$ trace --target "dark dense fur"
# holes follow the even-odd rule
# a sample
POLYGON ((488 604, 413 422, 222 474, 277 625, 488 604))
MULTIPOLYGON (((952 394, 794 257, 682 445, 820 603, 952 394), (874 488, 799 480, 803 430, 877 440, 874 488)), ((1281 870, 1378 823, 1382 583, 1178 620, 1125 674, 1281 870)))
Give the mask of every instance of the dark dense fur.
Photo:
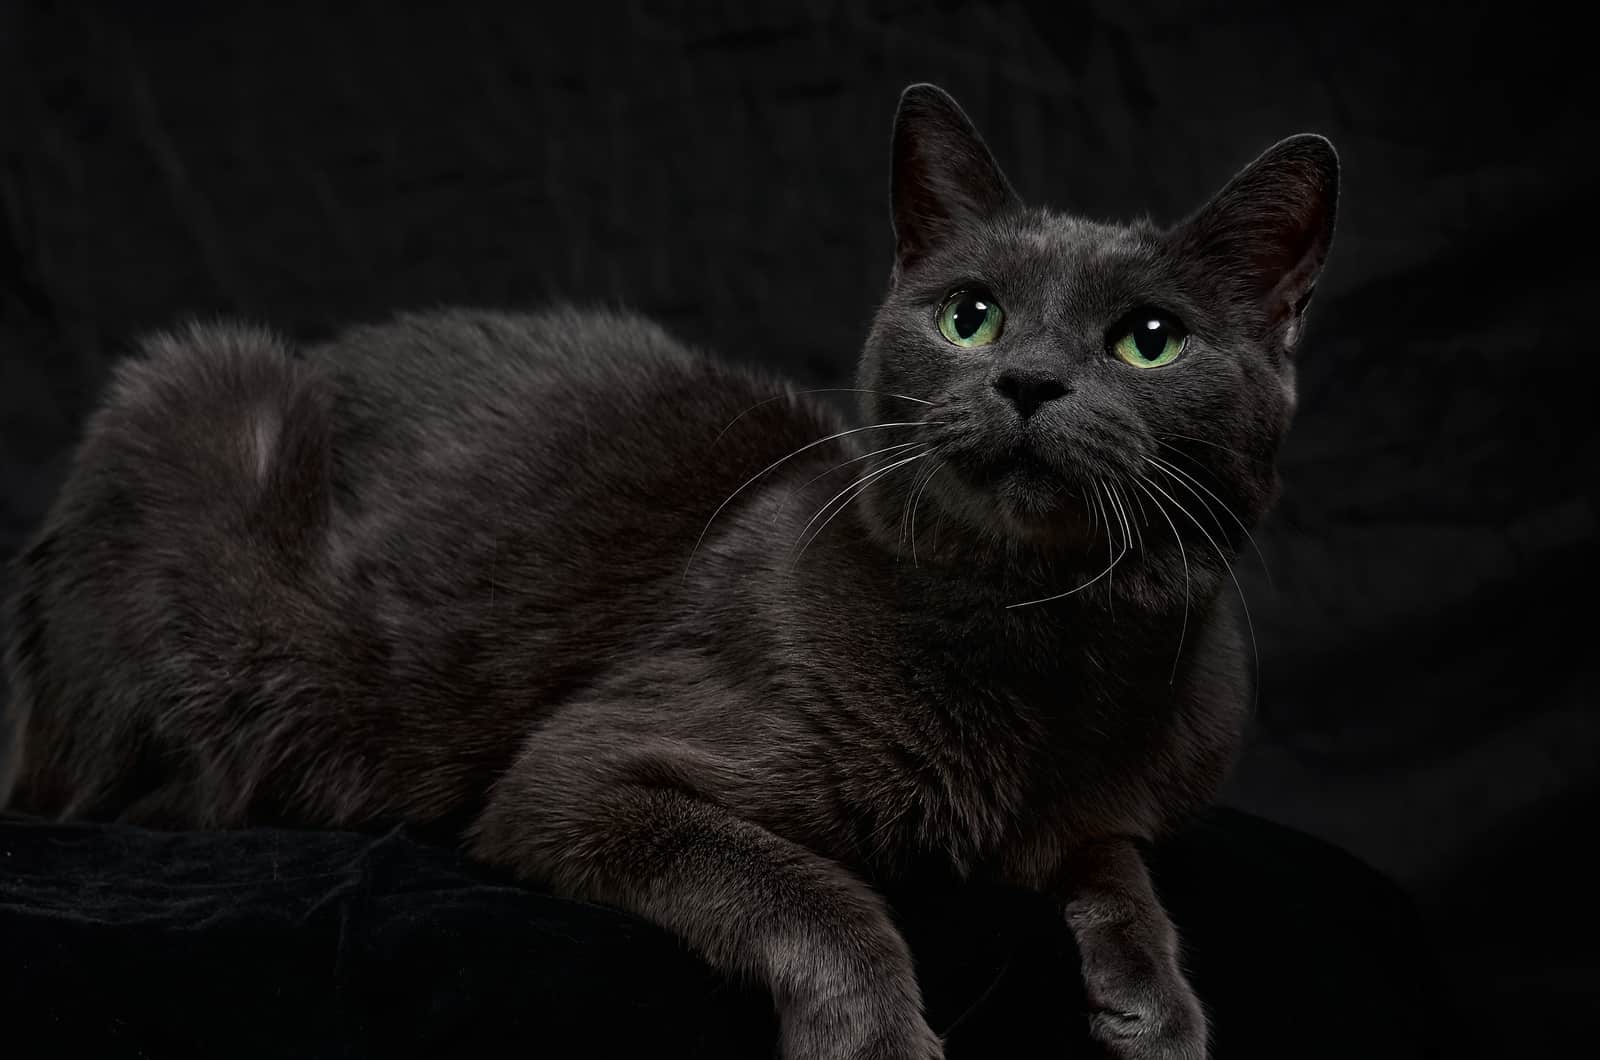
POLYGON ((859 431, 784 385, 689 352, 649 323, 612 315, 458 312, 406 317, 302 352, 263 332, 220 324, 157 337, 122 367, 53 511, 18 567, 0 792, 28 811, 175 826, 460 822, 471 851, 556 891, 618 905, 671 928, 716 966, 773 989, 787 1057, 937 1057, 905 945, 873 887, 936 871, 1003 880, 1056 894, 1080 944, 1097 1036, 1119 1057, 1201 1057, 1206 1029, 1136 847, 1213 794, 1233 751, 1249 699, 1249 650, 1227 602, 1228 561, 1275 494, 1274 456, 1293 409, 1293 351, 1332 229, 1337 163, 1320 137, 1284 140, 1182 225, 1109 226, 1023 207, 954 101, 920 85, 904 95, 894 136, 895 276, 864 349, 859 431), (1191 334, 1182 358, 1142 371, 1107 352, 1131 312, 1147 305, 1175 316, 1191 334), (994 345, 969 350, 945 341, 934 321, 950 291, 976 284, 1004 305, 1006 326, 994 345))

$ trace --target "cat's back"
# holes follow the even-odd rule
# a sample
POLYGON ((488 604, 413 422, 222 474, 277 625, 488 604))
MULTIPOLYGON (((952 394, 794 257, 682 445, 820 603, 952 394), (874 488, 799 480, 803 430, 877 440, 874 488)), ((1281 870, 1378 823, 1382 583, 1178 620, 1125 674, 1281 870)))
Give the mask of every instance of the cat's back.
POLYGON ((20 775, 26 802, 47 812, 114 814, 148 804, 136 817, 231 821, 264 803, 290 817, 359 818, 408 784, 415 799, 442 808, 478 786, 514 748, 529 713, 668 617, 677 580, 710 513, 752 473, 839 427, 775 381, 713 361, 638 317, 561 310, 529 315, 460 311, 404 316, 300 351, 258 329, 211 325, 153 338, 124 366, 90 425, 56 505, 17 567, 8 658, 14 696, 1 728, 0 795, 20 775), (311 788, 298 757, 314 758, 324 791, 311 788))
MULTIPOLYGON (((582 583, 582 593, 572 604, 605 596, 606 587, 655 584, 667 573, 681 574, 712 513, 744 483, 773 462, 800 451, 800 461, 836 460, 850 439, 818 451, 807 447, 844 427, 837 414, 798 395, 784 382, 688 348, 648 319, 626 314, 563 309, 535 314, 453 310, 359 328, 306 352, 303 360, 329 395, 331 529, 327 548, 336 566, 347 555, 375 557, 402 531, 412 560, 433 548, 459 556, 476 538, 492 538, 506 575, 515 577, 518 564, 542 564, 537 595, 582 583), (550 576, 559 570, 582 575, 574 583, 550 576)), ((457 563, 413 564, 417 585, 435 570, 446 572, 441 591, 460 573, 457 563)))
MULTIPOLYGON (((664 621, 696 544, 719 506, 762 469, 842 428, 834 414, 795 395, 785 383, 692 350, 641 316, 562 310, 533 314, 453 310, 353 330, 331 343, 307 350, 305 359, 331 395, 330 502, 334 513, 325 545, 331 569, 342 580, 403 571, 407 595, 425 602, 433 629, 445 618, 480 627, 485 638, 515 637, 522 647, 559 636, 563 656, 583 657, 582 644, 611 645, 649 615, 664 621)), ((837 459, 838 448, 801 455, 837 459)))
POLYGON ((629 314, 562 308, 535 314, 457 309, 405 315, 384 323, 352 328, 331 341, 307 348, 303 357, 335 401, 333 449, 342 471, 353 480, 365 472, 389 472, 403 466, 425 467, 497 453, 503 464, 536 474, 583 457, 602 458, 648 445, 655 454, 681 443, 697 452, 704 447, 705 425, 746 398, 761 400, 779 393, 776 382, 744 373, 682 345, 649 319, 629 314), (582 449, 555 451, 581 433, 582 449), (597 444, 596 430, 610 434, 609 444, 597 444))

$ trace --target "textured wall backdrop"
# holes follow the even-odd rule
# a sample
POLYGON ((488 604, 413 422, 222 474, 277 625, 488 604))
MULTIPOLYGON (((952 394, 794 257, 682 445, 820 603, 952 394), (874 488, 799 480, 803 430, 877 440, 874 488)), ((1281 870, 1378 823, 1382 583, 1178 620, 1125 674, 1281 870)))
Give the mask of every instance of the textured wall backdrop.
POLYGON ((519 307, 557 298, 635 306, 705 346, 821 383, 844 380, 888 271, 887 134, 897 91, 911 80, 936 80, 966 104, 1024 195, 1093 216, 1178 217, 1274 139, 1304 129, 1332 136, 1346 164, 1339 234, 1306 344, 1301 415, 1284 459, 1288 493, 1258 537, 1272 580, 1252 557, 1239 567, 1261 648, 1261 717, 1230 801, 1337 841, 1401 880, 1426 912, 1477 1041, 1531 1055, 1600 996, 1595 960, 1572 926, 1596 885, 1578 866, 1600 783, 1594 635, 1597 429, 1582 364, 1592 350, 1592 107, 1578 91, 1580 36, 1519 4, 1515 22, 1467 4, 1436 12, 1399 5, 1061 3, 983 7, 936 2, 565 6, 247 5, 146 1, 138 4, 0 4, 0 553, 10 555, 46 508, 83 415, 131 337, 189 314, 241 314, 310 337, 351 321, 447 302, 519 307))

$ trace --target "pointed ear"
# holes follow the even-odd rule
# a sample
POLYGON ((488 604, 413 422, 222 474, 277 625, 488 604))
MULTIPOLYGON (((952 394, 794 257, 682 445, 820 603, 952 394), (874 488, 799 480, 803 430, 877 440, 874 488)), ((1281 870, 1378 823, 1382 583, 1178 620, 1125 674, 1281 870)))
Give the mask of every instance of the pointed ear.
POLYGON ((950 95, 932 84, 913 84, 902 93, 894 125, 891 186, 898 272, 933 250, 961 221, 987 218, 1019 204, 1019 200, 970 120, 950 95))
POLYGON ((1331 245, 1336 211, 1339 165, 1333 145, 1321 135, 1303 134, 1280 141, 1243 170, 1181 227, 1188 250, 1223 272, 1242 296, 1257 300, 1263 311, 1269 345, 1279 358, 1292 353, 1301 338, 1304 315, 1331 245))

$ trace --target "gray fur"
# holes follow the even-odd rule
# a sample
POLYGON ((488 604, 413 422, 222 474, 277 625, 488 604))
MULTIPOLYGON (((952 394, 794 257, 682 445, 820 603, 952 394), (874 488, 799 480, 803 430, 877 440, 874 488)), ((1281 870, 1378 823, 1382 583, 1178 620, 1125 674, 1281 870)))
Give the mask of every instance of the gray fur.
POLYGON ((7 660, 15 694, 0 728, 0 793, 32 812, 184 827, 456 822, 472 853, 557 892, 617 905, 667 926, 719 968, 770 986, 791 1060, 937 1057, 906 947, 875 887, 930 870, 1003 880, 1056 894, 1081 947, 1095 1034, 1116 1057, 1202 1057, 1206 1026, 1136 848, 1212 796, 1233 754, 1249 699, 1248 656, 1222 587, 1242 528, 1161 479, 1200 519, 1158 516, 1132 485, 1147 456, 1168 454, 1248 526, 1276 492, 1274 458, 1292 409, 1293 346, 1332 231, 1336 161, 1321 138, 1299 137, 1276 146, 1188 222, 1169 228, 1101 225, 1022 206, 954 101, 927 85, 903 96, 895 133, 896 271, 861 358, 862 423, 918 422, 811 444, 850 425, 778 381, 715 362, 634 317, 558 311, 532 316, 460 311, 405 317, 299 351, 266 332, 221 323, 154 337, 120 369, 47 522, 19 561, 7 660), (1192 330, 1190 351, 1169 368, 1142 373, 1107 355, 1108 331, 1136 305, 1169 309, 1192 330), (1004 301, 1007 328, 995 346, 967 351, 942 340, 933 317, 950 289, 977 281, 1004 301), (874 478, 801 550, 826 500, 915 445, 859 460, 880 446, 926 442, 941 448, 874 478), (1047 380, 1060 397, 1020 415, 1002 392, 1006 373, 1047 380), (1007 607, 1089 583, 1136 528, 1141 540, 1108 576, 1049 604, 1007 607), (1118 483, 1127 536, 1109 528, 1099 483, 1118 483))

